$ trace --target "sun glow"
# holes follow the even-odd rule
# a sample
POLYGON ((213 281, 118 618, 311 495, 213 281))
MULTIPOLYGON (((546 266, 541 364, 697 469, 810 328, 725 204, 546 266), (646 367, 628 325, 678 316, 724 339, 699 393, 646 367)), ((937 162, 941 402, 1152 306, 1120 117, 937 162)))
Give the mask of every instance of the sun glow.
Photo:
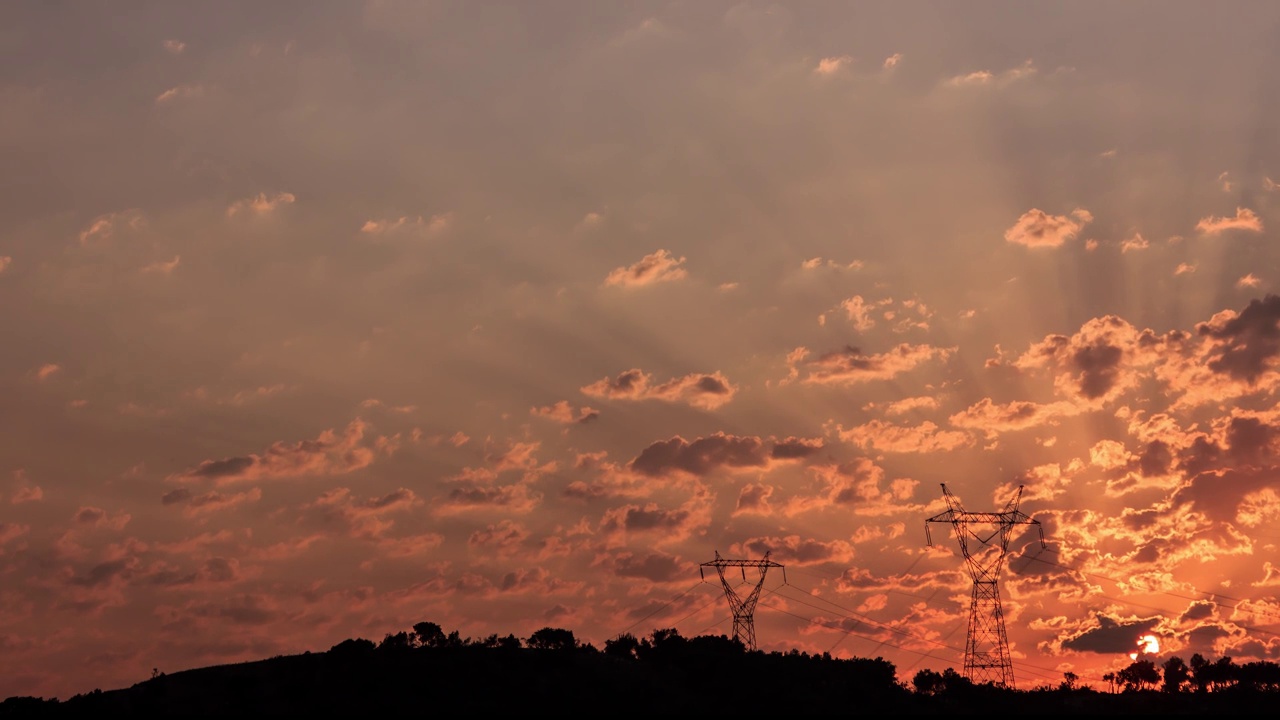
POLYGON ((1155 654, 1160 652, 1160 647, 1158 639, 1156 636, 1148 634, 1141 637, 1137 642, 1139 650, 1130 654, 1130 659, 1135 660, 1142 654, 1155 654))

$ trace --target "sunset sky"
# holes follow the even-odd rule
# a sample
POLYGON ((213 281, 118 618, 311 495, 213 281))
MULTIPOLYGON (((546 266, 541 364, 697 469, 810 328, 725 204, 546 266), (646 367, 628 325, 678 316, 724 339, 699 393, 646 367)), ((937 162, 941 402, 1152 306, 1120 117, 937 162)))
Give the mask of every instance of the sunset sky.
POLYGON ((923 522, 944 510, 942 482, 972 511, 998 511, 1023 484, 1022 507, 1046 532, 1017 532, 1000 585, 1018 687, 1057 684, 1068 670, 1096 687, 1134 653, 1280 660, 1280 294, 1280 83, 1280 4, 1272 2, 494 2, 5 2, 0 23, 0 695, 59 696, 132 685, 151 674, 326 649, 351 636, 379 640, 425 619, 475 639, 561 627, 599 648, 619 633, 732 634, 732 616, 717 577, 698 568, 715 557, 775 560, 754 618, 759 649, 890 659, 906 682, 921 668, 962 668, 971 583, 950 528, 923 522))

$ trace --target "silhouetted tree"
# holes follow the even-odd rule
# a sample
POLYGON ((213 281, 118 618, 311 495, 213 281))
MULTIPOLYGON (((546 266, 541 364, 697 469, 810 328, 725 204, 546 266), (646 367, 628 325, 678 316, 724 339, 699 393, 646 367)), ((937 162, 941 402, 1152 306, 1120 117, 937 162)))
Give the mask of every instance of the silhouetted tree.
POLYGON ((1197 653, 1191 658, 1192 681, 1198 692, 1213 691, 1218 691, 1237 684, 1239 668, 1229 656, 1220 658, 1216 661, 1212 662, 1197 653))
POLYGON ((378 649, 382 651, 389 652, 407 651, 413 647, 409 633, 402 631, 394 634, 387 634, 379 645, 378 649))
POLYGON ((1153 661, 1144 659, 1135 661, 1127 667, 1118 672, 1117 679, 1123 685, 1125 690, 1140 690, 1155 686, 1162 678, 1153 661))
POLYGON ((534 632, 526 641, 527 646, 535 649, 558 650, 570 650, 577 649, 579 645, 572 631, 558 628, 544 627, 534 632))
POLYGON ((1178 693, 1190 682, 1190 668, 1181 657, 1173 656, 1166 660, 1162 665, 1163 678, 1162 691, 1168 693, 1178 693))
POLYGON ((940 694, 945 688, 945 683, 940 673, 931 669, 920 669, 913 677, 912 685, 916 693, 924 695, 933 695, 940 694))
POLYGON ((916 692, 920 694, 937 696, 964 692, 974 687, 973 681, 949 667, 941 673, 927 669, 923 669, 915 674, 912 684, 916 692))
POLYGON ((635 636, 629 633, 624 633, 614 638, 606 640, 604 646, 604 652, 611 656, 630 659, 638 659, 641 643, 635 636))
POLYGON ((1079 680, 1079 676, 1076 673, 1069 671, 1063 673, 1063 680, 1059 686, 1059 690, 1072 691, 1076 689, 1079 680))
POLYGON ((1190 660, 1191 681, 1196 691, 1202 693, 1207 691, 1211 680, 1212 671, 1210 662, 1199 653, 1194 653, 1190 660))
POLYGON ((437 623, 424 621, 413 625, 413 631, 416 644, 423 647, 442 647, 445 643, 446 637, 441 627, 437 623))
POLYGON ((1107 672, 1102 675, 1103 680, 1108 683, 1108 688, 1109 692, 1116 692, 1117 673, 1113 672, 1107 672))
POLYGON ((1280 690, 1280 665, 1271 661, 1251 661, 1238 666, 1236 673, 1238 684, 1257 691, 1273 691, 1280 690))
POLYGON ((501 637, 496 634, 492 634, 478 643, 482 647, 493 649, 497 649, 512 650, 521 648, 522 644, 519 638, 511 634, 501 637))

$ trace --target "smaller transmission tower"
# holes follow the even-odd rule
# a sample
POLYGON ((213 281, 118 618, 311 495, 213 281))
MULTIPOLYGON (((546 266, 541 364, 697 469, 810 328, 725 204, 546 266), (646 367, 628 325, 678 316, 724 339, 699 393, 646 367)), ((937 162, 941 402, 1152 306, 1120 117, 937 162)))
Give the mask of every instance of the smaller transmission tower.
POLYGON ((753 615, 768 569, 772 567, 782 568, 785 583, 785 567, 768 559, 771 551, 767 552, 761 561, 723 559, 716 550, 714 561, 701 563, 700 574, 705 582, 705 567, 715 567, 733 613, 733 639, 742 641, 748 650, 757 650, 756 644, 753 615), (747 581, 745 570, 748 566, 759 569, 759 578, 746 598, 741 598, 725 577, 725 568, 736 567, 741 569, 743 581, 747 581))
POLYGON ((952 523, 973 584, 964 665, 965 676, 975 683, 989 683, 1013 689, 1015 683, 997 583, 1014 525, 1035 525, 1039 531, 1042 548, 1047 546, 1041 524, 1018 509, 1023 487, 1019 486, 1013 497, 1001 512, 967 512, 943 483, 941 487, 949 509, 925 521, 927 544, 933 546, 928 524, 938 522, 952 523))

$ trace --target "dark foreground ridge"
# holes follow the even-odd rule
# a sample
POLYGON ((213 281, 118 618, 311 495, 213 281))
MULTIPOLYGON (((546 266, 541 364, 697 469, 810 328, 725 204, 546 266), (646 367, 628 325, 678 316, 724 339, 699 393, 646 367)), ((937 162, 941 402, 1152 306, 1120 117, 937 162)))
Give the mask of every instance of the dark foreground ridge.
POLYGON ((1280 667, 1270 663, 1236 666, 1227 658, 1211 664, 1193 662, 1199 677, 1179 660, 1180 674, 1163 684, 1137 663, 1106 691, 1080 684, 1069 673, 1059 686, 1019 691, 971 683, 954 671, 920 670, 909 685, 897 681, 895 665, 885 660, 747 650, 741 643, 723 636, 681 637, 674 629, 658 630, 644 640, 625 634, 605 643, 603 650, 578 642, 571 631, 545 627, 524 640, 509 635, 476 641, 445 633, 434 623, 425 622, 376 643, 365 639, 347 639, 329 650, 162 674, 127 688, 76 695, 66 700, 14 696, 0 703, 0 717, 86 717, 158 715, 202 716, 331 714, 395 714, 519 712, 642 714, 727 713, 919 714, 1024 711, 1054 714, 1151 714, 1168 715, 1271 714, 1280 698, 1280 667), (1224 667, 1236 669, 1235 677, 1223 676, 1224 667))

